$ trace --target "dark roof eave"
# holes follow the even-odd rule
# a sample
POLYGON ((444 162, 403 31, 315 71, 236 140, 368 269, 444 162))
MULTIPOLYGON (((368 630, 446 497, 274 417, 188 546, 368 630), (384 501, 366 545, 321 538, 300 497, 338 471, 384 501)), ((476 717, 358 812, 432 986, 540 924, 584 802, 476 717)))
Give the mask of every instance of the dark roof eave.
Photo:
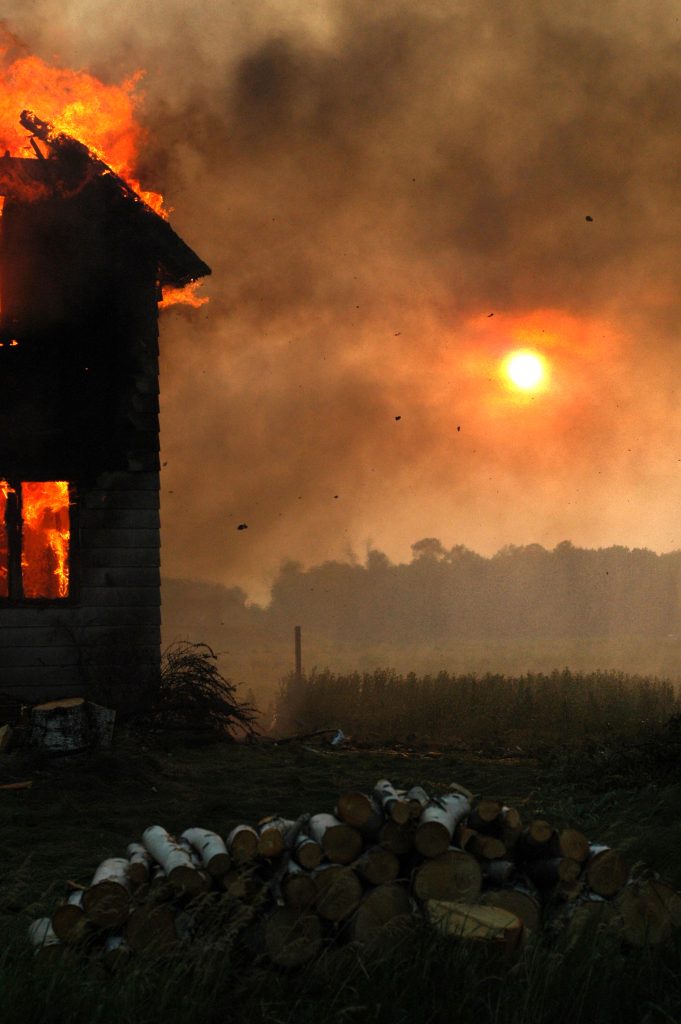
MULTIPOLYGON (((158 260, 161 283, 181 287, 211 273, 210 267, 184 242, 167 221, 150 208, 135 192, 107 168, 107 173, 99 173, 100 161, 90 160, 84 167, 92 175, 84 174, 82 188, 95 181, 108 194, 111 202, 120 204, 121 216, 128 217, 140 242, 158 260)), ((57 158, 39 159, 5 156, 0 157, 0 195, 16 201, 36 201, 78 192, 73 188, 72 165, 57 158), (63 185, 64 181, 69 181, 68 190, 63 185)))

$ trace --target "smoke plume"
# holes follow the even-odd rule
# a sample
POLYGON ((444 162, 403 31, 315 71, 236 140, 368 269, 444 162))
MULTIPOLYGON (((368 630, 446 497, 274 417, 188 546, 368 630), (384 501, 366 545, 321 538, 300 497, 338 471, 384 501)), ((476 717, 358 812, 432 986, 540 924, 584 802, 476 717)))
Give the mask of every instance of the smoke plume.
POLYGON ((144 183, 167 192, 174 226, 214 269, 204 290, 212 300, 198 311, 167 311, 161 319, 164 572, 242 586, 262 598, 283 559, 361 558, 373 544, 399 559, 419 537, 433 536, 489 554, 506 543, 523 543, 681 547, 681 424, 677 415, 680 216, 681 29, 676 6, 666 0, 593 5, 580 0, 494 3, 402 0, 218 5, 207 0, 40 0, 30 5, 10 0, 5 25, 33 54, 116 81, 144 67, 144 183), (530 344, 544 352, 552 372, 546 393, 519 400, 499 380, 498 362, 509 349, 530 344))

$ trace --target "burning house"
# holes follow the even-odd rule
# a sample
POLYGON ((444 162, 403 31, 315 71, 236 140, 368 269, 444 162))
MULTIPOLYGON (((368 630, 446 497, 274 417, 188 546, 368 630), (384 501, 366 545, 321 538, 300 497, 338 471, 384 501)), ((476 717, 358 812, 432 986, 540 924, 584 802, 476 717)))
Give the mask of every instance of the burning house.
POLYGON ((26 112, 21 122, 30 134, 36 158, 0 157, 0 382, 0 691, 32 701, 95 692, 116 704, 130 703, 158 673, 160 658, 160 537, 159 498, 158 306, 162 287, 180 288, 211 272, 207 266, 141 198, 83 145, 26 112))

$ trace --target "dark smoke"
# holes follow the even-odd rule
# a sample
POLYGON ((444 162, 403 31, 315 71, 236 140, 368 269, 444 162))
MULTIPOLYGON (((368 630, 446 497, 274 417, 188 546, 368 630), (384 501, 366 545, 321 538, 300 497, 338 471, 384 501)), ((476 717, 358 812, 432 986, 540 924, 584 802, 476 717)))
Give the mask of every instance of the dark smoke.
POLYGON ((13 2, 6 17, 9 28, 42 57, 93 71, 112 81, 146 67, 144 118, 149 140, 142 160, 146 183, 167 190, 176 228, 213 268, 210 305, 197 312, 163 314, 164 571, 246 587, 261 597, 283 559, 361 558, 374 543, 394 558, 405 558, 412 540, 430 534, 489 553, 507 543, 624 544, 666 550, 680 546, 681 426, 676 417, 678 271, 681 242, 678 183, 681 112, 681 26, 672 3, 498 2, 417 2, 239 5, 216 11, 214 4, 46 0, 30 6, 13 2), (499 402, 495 360, 517 341, 512 332, 526 316, 550 337, 554 387, 528 406, 499 402))

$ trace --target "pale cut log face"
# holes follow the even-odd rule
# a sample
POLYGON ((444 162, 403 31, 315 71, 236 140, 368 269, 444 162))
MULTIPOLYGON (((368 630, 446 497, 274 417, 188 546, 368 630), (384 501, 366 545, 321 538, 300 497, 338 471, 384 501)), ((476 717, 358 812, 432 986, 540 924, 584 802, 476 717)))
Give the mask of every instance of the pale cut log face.
POLYGON ((356 828, 361 828, 367 824, 375 814, 375 809, 369 797, 359 791, 351 791, 343 794, 338 798, 337 815, 344 823, 356 828))
POLYGON ((313 870, 318 867, 322 860, 324 854, 322 848, 315 841, 310 838, 305 836, 301 836, 296 844, 293 856, 294 860, 302 867, 308 870, 313 870))
POLYGON ((542 914, 540 902, 528 893, 510 888, 496 891, 492 890, 482 894, 481 899, 482 903, 496 906, 509 911, 522 920, 525 928, 532 932, 539 932, 542 922, 542 914))
POLYGON ((87 917, 96 927, 115 929, 121 927, 127 918, 130 910, 130 902, 128 893, 125 888, 116 882, 104 880, 84 892, 83 905, 87 917))
POLYGON ((508 952, 514 951, 521 941, 523 929, 522 921, 513 914, 499 907, 431 900, 426 904, 429 921, 446 934, 464 940, 502 945, 508 952))
POLYGON ((362 836, 349 825, 340 824, 326 829, 323 835, 321 844, 326 857, 333 863, 347 865, 353 862, 358 856, 362 848, 362 836))
POLYGON ((362 895, 362 886, 356 874, 349 869, 333 865, 325 870, 321 870, 316 874, 314 879, 317 892, 316 905, 317 913, 324 919, 335 922, 343 920, 352 914, 360 902, 362 895))
POLYGON ((625 861, 617 851, 610 849, 605 849, 598 853, 589 860, 586 866, 586 878, 590 887, 594 892, 603 897, 611 897, 625 885, 629 876, 629 869, 625 861))
POLYGON ((411 914, 412 910, 408 891, 405 887, 393 884, 387 884, 379 886, 365 896, 357 910, 352 923, 352 929, 353 937, 358 941, 367 943, 379 939, 384 926, 398 917, 403 917, 411 914))
POLYGON ((422 865, 416 869, 413 882, 414 895, 421 900, 436 899, 450 901, 476 899, 480 893, 482 884, 482 870, 475 858, 462 851, 449 850, 438 857, 424 861, 422 865))

